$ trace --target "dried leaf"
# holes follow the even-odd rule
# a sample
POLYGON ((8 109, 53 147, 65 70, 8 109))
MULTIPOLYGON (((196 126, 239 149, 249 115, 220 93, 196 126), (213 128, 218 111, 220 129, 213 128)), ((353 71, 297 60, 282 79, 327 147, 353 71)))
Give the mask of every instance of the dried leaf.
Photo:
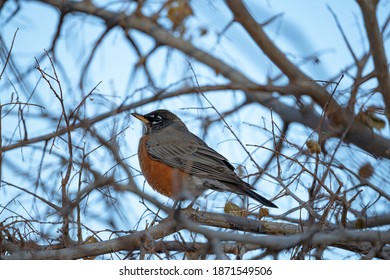
MULTIPOLYGON (((90 236, 86 238, 84 242, 85 244, 89 244, 96 243, 98 242, 97 238, 94 236, 90 236)), ((93 256, 88 256, 83 258, 85 260, 93 260, 97 257, 93 256)))
POLYGON ((359 172, 359 176, 365 179, 366 179, 372 176, 374 172, 374 170, 371 164, 369 163, 368 163, 364 164, 364 165, 360 167, 359 172))
POLYGON ((180 26, 182 25, 184 21, 188 16, 193 15, 193 12, 191 7, 188 2, 189 1, 178 0, 176 1, 172 1, 171 5, 168 8, 167 16, 170 21, 171 21, 173 25, 172 29, 175 30, 180 26))
POLYGON ((374 114, 371 114, 372 127, 378 130, 382 130, 385 126, 386 122, 382 119, 378 117, 374 114))
POLYGON ((364 124, 372 129, 382 130, 385 127, 386 123, 385 121, 372 111, 371 110, 369 111, 363 111, 359 113, 357 117, 357 121, 364 124))
POLYGON ((365 226, 365 222, 362 218, 358 218, 360 219, 357 219, 355 223, 356 229, 364 229, 366 225, 365 226))
POLYGON ((227 202, 224 207, 224 213, 227 214, 234 216, 241 216, 241 211, 240 207, 235 204, 231 202, 227 202))
POLYGON ((88 236, 84 242, 85 244, 89 244, 96 243, 98 242, 97 238, 94 236, 89 236, 89 238, 88 236))
POLYGON ((224 207, 224 213, 227 214, 234 216, 241 217, 247 217, 249 214, 250 213, 246 210, 241 208, 235 204, 231 202, 227 202, 224 207))
POLYGON ((316 141, 310 139, 306 141, 306 145, 308 148, 310 152, 310 153, 314 154, 312 153, 319 154, 321 152, 321 148, 320 144, 316 141))
POLYGON ((259 213, 259 219, 263 219, 261 218, 265 217, 269 216, 269 209, 267 208, 260 208, 259 213))

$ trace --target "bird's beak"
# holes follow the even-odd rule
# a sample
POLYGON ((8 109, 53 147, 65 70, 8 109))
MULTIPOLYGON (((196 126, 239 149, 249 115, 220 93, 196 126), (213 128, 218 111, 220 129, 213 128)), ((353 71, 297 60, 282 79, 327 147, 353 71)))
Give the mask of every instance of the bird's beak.
POLYGON ((141 121, 145 124, 149 124, 149 120, 142 115, 140 114, 135 113, 131 113, 133 116, 141 121))

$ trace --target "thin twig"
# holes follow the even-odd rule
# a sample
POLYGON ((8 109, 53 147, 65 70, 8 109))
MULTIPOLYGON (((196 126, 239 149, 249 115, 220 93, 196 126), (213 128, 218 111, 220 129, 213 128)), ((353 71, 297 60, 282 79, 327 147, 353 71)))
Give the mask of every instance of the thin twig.
POLYGON ((17 33, 19 29, 18 27, 14 33, 13 38, 12 40, 10 50, 9 48, 8 54, 6 60, 4 64, 4 66, 0 74, 0 81, 6 68, 10 59, 12 51, 16 37, 17 33))

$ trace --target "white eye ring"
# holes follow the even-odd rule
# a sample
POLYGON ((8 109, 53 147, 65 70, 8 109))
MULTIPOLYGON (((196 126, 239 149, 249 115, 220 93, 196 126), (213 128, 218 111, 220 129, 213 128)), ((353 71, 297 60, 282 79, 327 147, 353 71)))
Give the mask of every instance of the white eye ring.
POLYGON ((156 115, 155 117, 155 115, 151 115, 151 116, 154 120, 152 121, 152 125, 155 125, 161 122, 162 121, 162 117, 160 115, 156 115))

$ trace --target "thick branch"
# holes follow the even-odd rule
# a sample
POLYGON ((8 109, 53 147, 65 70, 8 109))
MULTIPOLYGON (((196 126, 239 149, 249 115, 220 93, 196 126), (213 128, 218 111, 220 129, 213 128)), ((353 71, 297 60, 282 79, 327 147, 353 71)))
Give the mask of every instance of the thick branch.
POLYGON ((364 20, 368 38, 378 80, 380 90, 384 99, 386 107, 386 114, 389 121, 390 121, 390 77, 388 68, 388 64, 385 51, 384 46, 383 38, 381 33, 379 27, 376 14, 376 8, 379 1, 373 0, 357 0, 362 12, 364 20))
MULTIPOLYGON (((380 244, 385 252, 389 251, 385 245, 390 243, 390 233, 385 231, 360 231, 337 229, 332 231, 322 232, 307 228, 301 233, 300 227, 286 223, 274 223, 220 214, 185 209, 175 214, 175 219, 169 218, 164 219, 156 225, 144 230, 138 231, 122 237, 90 244, 83 244, 68 248, 53 250, 46 248, 39 250, 23 250, 11 243, 3 240, 0 246, 12 254, 8 256, 2 256, 3 259, 74 259, 105 254, 123 250, 130 251, 135 251, 147 248, 152 253, 159 250, 159 240, 175 232, 185 229, 201 233, 210 238, 222 241, 234 241, 246 244, 252 244, 277 251, 288 249, 301 244, 320 245, 329 245, 365 254, 374 246, 370 243, 380 244), (255 235, 216 231, 209 228, 202 227, 201 225, 213 226, 256 233, 255 235), (257 235, 259 233, 269 234, 265 236, 257 235)), ((178 247, 173 246, 172 250, 178 247)))
MULTIPOLYGON (((56 250, 36 251, 28 251, 20 250, 14 254, 7 256, 0 256, 0 259, 14 259, 19 260, 42 259, 77 259, 85 257, 105 254, 125 250, 129 251, 138 250, 149 243, 152 243, 156 240, 160 239, 177 231, 180 230, 176 222, 171 219, 165 219, 157 225, 144 230, 140 231, 121 237, 105 241, 89 244, 80 245, 73 247, 56 250)), ((4 244, 0 244, 0 247, 4 244)))
POLYGON ((234 15, 234 19, 242 25, 256 43, 264 52, 271 61, 273 61, 278 68, 284 73, 285 73, 288 78, 293 81, 298 80, 308 80, 310 79, 293 64, 287 58, 267 35, 263 29, 260 25, 252 16, 241 1, 231 0, 227 0, 226 2, 229 7, 234 15))

